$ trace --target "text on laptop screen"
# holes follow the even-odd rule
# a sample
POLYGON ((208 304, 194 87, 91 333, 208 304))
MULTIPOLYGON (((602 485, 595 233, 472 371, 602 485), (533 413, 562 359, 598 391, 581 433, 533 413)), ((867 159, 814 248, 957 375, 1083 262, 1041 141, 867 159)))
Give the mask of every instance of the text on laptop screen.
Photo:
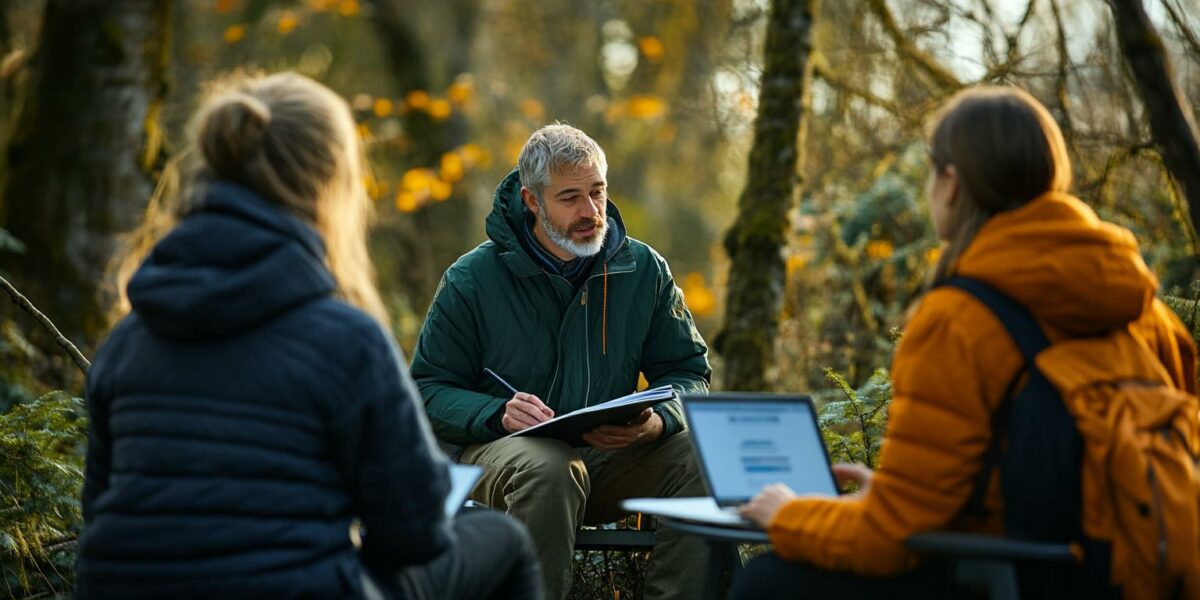
POLYGON ((714 498, 721 504, 749 499, 761 491, 766 484, 784 483, 798 494, 816 494, 833 495, 837 493, 811 406, 803 402, 756 402, 752 400, 734 400, 727 402, 696 402, 688 407, 692 433, 700 450, 714 498))

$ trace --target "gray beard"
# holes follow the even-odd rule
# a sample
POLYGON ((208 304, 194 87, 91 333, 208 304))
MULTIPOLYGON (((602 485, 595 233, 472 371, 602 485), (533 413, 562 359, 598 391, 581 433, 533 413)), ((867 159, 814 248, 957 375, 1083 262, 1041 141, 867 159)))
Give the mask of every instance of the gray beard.
POLYGON ((607 222, 597 228, 593 241, 582 243, 576 242, 570 238, 569 233, 565 231, 561 232, 556 230, 549 223, 549 218, 538 219, 539 226, 551 241, 561 249, 579 258, 593 256, 599 253, 603 245, 607 230, 607 222))

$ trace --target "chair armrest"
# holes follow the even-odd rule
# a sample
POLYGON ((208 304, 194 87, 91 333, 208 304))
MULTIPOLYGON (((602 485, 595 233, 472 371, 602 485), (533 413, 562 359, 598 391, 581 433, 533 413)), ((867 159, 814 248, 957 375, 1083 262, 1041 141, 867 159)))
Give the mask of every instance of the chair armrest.
POLYGON ((952 557, 1018 561, 1064 562, 1075 562, 1077 558, 1069 545, 1025 541, 986 535, 954 532, 930 532, 910 536, 905 542, 907 548, 915 552, 952 557))

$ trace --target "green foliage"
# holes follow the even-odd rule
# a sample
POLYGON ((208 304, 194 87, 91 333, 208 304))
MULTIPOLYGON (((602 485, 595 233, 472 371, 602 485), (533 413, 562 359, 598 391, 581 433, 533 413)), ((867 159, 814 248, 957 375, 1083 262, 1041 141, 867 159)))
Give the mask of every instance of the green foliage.
POLYGON ((6 389, 4 394, 17 400, 0 419, 0 577, 10 597, 68 593, 73 584, 74 542, 82 526, 79 500, 82 486, 86 428, 82 400, 57 391, 29 401, 22 390, 6 389))
POLYGON ((923 289, 937 254, 938 243, 919 200, 924 168, 920 144, 911 145, 890 167, 861 192, 839 187, 805 199, 789 264, 789 291, 781 340, 779 389, 818 389, 828 386, 826 366, 842 374, 850 387, 862 386, 876 369, 889 364, 893 346, 889 338, 892 330, 903 325, 905 313, 923 289))
MULTIPOLYGON (((1165 304, 1169 307, 1176 313, 1187 328, 1195 342, 1200 346, 1200 300, 1191 300, 1175 296, 1166 296, 1162 298, 1165 304)), ((1200 291, 1200 280, 1191 284, 1194 290, 1200 291)))
MULTIPOLYGON (((651 552, 599 551, 575 552, 574 563, 574 577, 568 597, 569 600, 623 599, 634 600, 641 598, 644 590, 644 578, 651 552)), ((609 528, 615 527, 632 529, 637 527, 637 515, 632 515, 617 523, 603 525, 609 528)))
POLYGON ((827 401, 820 407, 818 417, 825 443, 833 462, 858 462, 873 468, 877 465, 879 454, 887 424, 887 415, 893 392, 890 376, 886 369, 877 369, 862 387, 854 389, 844 375, 828 367, 825 375, 840 391, 841 399, 827 401))

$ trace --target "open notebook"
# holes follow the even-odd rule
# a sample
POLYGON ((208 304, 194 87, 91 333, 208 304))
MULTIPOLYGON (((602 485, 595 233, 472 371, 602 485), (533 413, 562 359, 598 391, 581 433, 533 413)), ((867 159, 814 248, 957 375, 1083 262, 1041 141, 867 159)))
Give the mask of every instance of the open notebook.
POLYGON ((580 447, 588 445, 582 440, 582 435, 601 425, 624 425, 648 407, 673 398, 675 393, 672 387, 667 385, 635 393, 599 404, 586 407, 554 418, 529 428, 510 434, 510 437, 524 436, 553 438, 561 440, 575 447, 580 447))

